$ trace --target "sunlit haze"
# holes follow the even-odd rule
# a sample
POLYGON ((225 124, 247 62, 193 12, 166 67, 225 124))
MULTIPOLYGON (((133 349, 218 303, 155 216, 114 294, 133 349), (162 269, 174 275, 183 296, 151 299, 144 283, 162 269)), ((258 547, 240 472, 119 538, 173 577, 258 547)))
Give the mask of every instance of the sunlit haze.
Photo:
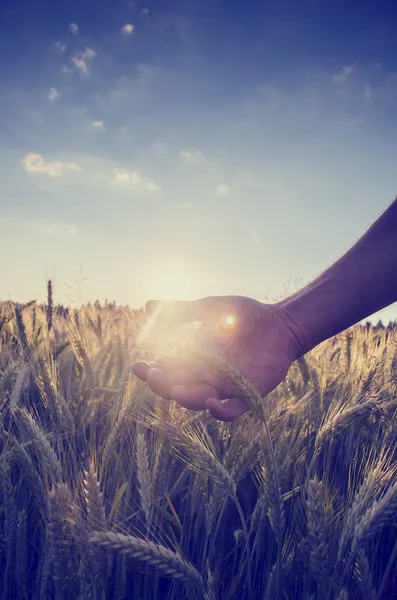
MULTIPOLYGON (((277 298, 284 289, 293 291, 338 258, 389 204, 397 192, 397 18, 386 2, 347 3, 280 0, 238 2, 185 0, 115 1, 62 0, 55 3, 23 1, 6 2, 1 19, 0 112, 0 180, 1 226, 0 298, 21 301, 45 298, 47 278, 53 278, 55 301, 75 306, 98 299, 139 308, 150 298, 185 299, 217 294, 240 294, 264 300, 277 298)), ((397 318, 396 305, 381 312, 384 321, 397 318)))
POLYGON ((193 289, 192 274, 188 272, 184 272, 177 268, 165 267, 163 272, 158 272, 155 266, 152 271, 148 275, 148 296, 160 300, 171 300, 175 299, 186 300, 192 299, 193 295, 193 289))

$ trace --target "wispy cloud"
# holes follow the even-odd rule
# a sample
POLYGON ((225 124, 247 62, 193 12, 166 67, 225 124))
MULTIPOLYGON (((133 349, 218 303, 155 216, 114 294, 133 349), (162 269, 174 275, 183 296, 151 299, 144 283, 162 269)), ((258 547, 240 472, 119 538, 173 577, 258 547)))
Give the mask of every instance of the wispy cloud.
POLYGON ((142 14, 146 16, 149 15, 150 12, 148 8, 143 8, 141 12, 142 12, 142 14))
POLYGON ((69 25, 69 30, 72 35, 77 36, 79 32, 79 27, 76 23, 72 22, 69 25))
POLYGON ((135 28, 133 24, 129 23, 127 24, 125 24, 121 29, 121 33, 124 35, 130 35, 134 33, 135 28))
POLYGON ((230 195, 230 187, 224 184, 219 184, 221 185, 218 185, 215 192, 217 196, 225 197, 230 195))
POLYGON ((182 149, 180 153, 181 158, 192 164, 196 164, 201 162, 203 158, 203 153, 202 151, 198 149, 194 150, 190 150, 182 149))
POLYGON ((29 173, 34 175, 43 174, 53 177, 57 177, 61 176, 67 172, 74 171, 82 171, 81 167, 75 163, 63 162, 56 160, 46 161, 43 155, 39 153, 30 152, 23 157, 22 162, 24 169, 29 173))
POLYGON ((137 66, 137 70, 139 74, 148 78, 148 77, 152 77, 156 72, 156 68, 151 65, 144 63, 138 63, 137 66))
POLYGON ((112 175, 111 182, 118 185, 130 188, 137 191, 145 191, 156 192, 161 190, 161 186, 149 179, 145 177, 137 170, 133 170, 131 171, 125 168, 114 168, 112 171, 112 175))
POLYGON ((55 88, 50 88, 47 95, 49 101, 52 102, 56 100, 59 96, 59 93, 57 89, 55 88))
POLYGON ((103 131, 105 128, 104 122, 101 120, 95 120, 91 122, 91 125, 93 129, 103 131))
POLYGON ((84 60, 88 60, 92 59, 96 56, 96 52, 91 48, 90 47, 86 47, 82 55, 84 59, 84 60))
POLYGON ((72 59, 73 64, 77 67, 82 74, 87 75, 88 75, 89 71, 86 61, 79 56, 73 56, 72 59))
POLYGON ((89 72, 88 62, 92 60, 96 56, 96 52, 90 47, 86 47, 84 51, 72 57, 72 62, 76 67, 82 74, 88 76, 89 72))
POLYGON ((370 85, 366 84, 364 89, 364 93, 366 100, 370 101, 372 97, 372 88, 370 85))
POLYGON ((60 52, 64 52, 66 50, 66 46, 63 42, 59 41, 58 40, 55 44, 55 46, 60 52))
POLYGON ((333 81, 336 83, 342 84, 346 82, 351 76, 354 70, 353 66, 346 66, 341 69, 339 73, 338 73, 333 76, 333 81))

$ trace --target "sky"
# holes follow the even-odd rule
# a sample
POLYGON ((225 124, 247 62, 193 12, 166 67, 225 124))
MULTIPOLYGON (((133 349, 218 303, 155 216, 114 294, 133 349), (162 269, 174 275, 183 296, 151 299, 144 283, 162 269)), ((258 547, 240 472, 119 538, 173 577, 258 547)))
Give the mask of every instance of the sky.
MULTIPOLYGON (((339 0, 248 0, 244 2, 217 0, 78 0, 58 1, 4 0, 0 24, 0 221, 0 298, 24 302, 45 297, 47 278, 53 278, 56 301, 74 306, 99 299, 139 308, 149 297, 194 298, 215 294, 240 294, 270 301, 308 282, 339 257, 387 207, 397 193, 397 13, 388 1, 377 0, 349 3, 339 0)), ((385 321, 397 318, 397 304, 379 314, 385 321)))

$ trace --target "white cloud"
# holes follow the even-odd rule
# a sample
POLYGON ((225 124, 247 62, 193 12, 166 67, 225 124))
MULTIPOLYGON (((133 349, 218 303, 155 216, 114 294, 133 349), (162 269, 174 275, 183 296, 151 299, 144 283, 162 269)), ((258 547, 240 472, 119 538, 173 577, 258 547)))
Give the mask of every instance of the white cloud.
POLYGON ((149 15, 149 11, 150 12, 148 8, 143 8, 141 12, 142 12, 142 14, 146 16, 149 15))
POLYGON ((57 89, 55 88, 50 88, 50 89, 47 96, 49 101, 52 102, 58 98, 59 97, 59 93, 57 89))
POLYGON ((91 48, 87 46, 82 54, 82 56, 84 60, 88 60, 92 59, 96 56, 96 52, 91 48))
POLYGON ((55 47, 61 52, 64 52, 66 49, 66 45, 60 41, 58 41, 55 43, 55 47))
POLYGON ((121 29, 122 34, 125 35, 132 35, 135 29, 134 25, 129 23, 130 24, 125 24, 121 29))
POLYGON ((161 186, 149 179, 144 177, 139 171, 135 170, 130 171, 124 168, 113 168, 112 173, 112 177, 111 182, 112 182, 118 185, 126 186, 138 191, 148 191, 155 192, 161 190, 161 186))
POLYGON ((79 32, 79 27, 76 23, 72 22, 69 25, 69 30, 71 34, 77 36, 79 32))
POLYGON ((96 130, 102 130, 102 132, 105 128, 104 123, 102 120, 95 120, 91 122, 91 126, 96 130))
POLYGON ((230 189, 227 185, 223 184, 221 184, 217 186, 216 191, 216 195, 219 196, 224 197, 229 195, 230 193, 230 189))
POLYGON ((351 66, 347 66, 342 68, 340 72, 333 77, 333 81, 337 83, 344 83, 349 79, 353 72, 353 67, 351 66))
POLYGON ((75 56, 71 58, 73 63, 84 75, 88 75, 89 71, 88 67, 86 63, 81 57, 75 56))
POLYGON ((194 150, 190 150, 182 149, 180 153, 180 156, 188 162, 194 164, 200 163, 203 158, 203 153, 202 151, 198 149, 194 150))
POLYGON ((372 96, 372 90, 371 86, 367 84, 366 86, 365 84, 364 92, 365 98, 369 101, 371 100, 372 96))
POLYGON ((63 65, 61 69, 61 71, 63 74, 67 74, 70 70, 68 66, 69 65, 63 65))
POLYGON ((82 168, 78 165, 74 163, 55 161, 46 161, 42 154, 30 152, 23 157, 22 164, 27 172, 33 174, 45 174, 51 177, 58 177, 69 171, 82 171, 82 168))
POLYGON ((86 47, 84 51, 72 57, 72 61, 75 66, 80 70, 82 74, 87 75, 89 74, 89 70, 87 62, 91 60, 96 56, 96 52, 90 47, 86 47))

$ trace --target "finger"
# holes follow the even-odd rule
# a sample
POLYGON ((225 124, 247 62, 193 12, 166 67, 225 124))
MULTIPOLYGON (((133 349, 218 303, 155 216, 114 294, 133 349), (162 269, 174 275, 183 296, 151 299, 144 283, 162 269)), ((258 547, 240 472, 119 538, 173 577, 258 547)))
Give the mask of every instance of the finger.
POLYGON ((209 397, 218 397, 218 392, 214 387, 207 384, 197 386, 196 388, 188 388, 184 386, 174 386, 171 391, 171 396, 177 403, 186 408, 192 410, 202 410, 206 408, 206 402, 209 397))
POLYGON ((149 363, 144 361, 135 361, 131 366, 131 370, 133 374, 143 381, 147 381, 148 372, 152 367, 153 366, 149 363))
POLYGON ((192 377, 190 373, 177 371, 176 373, 171 373, 160 370, 151 366, 147 374, 147 382, 151 390, 156 394, 168 400, 172 399, 171 392, 172 388, 178 383, 179 385, 186 386, 191 383, 192 377))
POLYGON ((191 358, 185 356, 181 356, 169 355, 165 354, 157 358, 153 361, 153 365, 157 368, 163 370, 170 371, 174 372, 178 370, 190 370, 197 367, 197 361, 191 358))
POLYGON ((166 399, 171 400, 171 390, 173 386, 172 379, 166 374, 158 369, 151 368, 148 372, 147 378, 147 382, 151 390, 156 394, 166 399))
POLYGON ((169 355, 165 355, 153 362, 153 367, 168 373, 170 377, 175 382, 174 385, 189 385, 208 384, 217 389, 221 398, 227 398, 235 393, 235 389, 233 385, 226 381, 208 366, 203 364, 198 364, 194 359, 174 357, 169 355))
POLYGON ((196 380, 200 379, 204 380, 212 381, 215 374, 212 368, 205 364, 198 362, 197 359, 186 357, 181 357, 165 355, 153 361, 153 367, 176 375, 176 373, 188 373, 192 375, 192 380, 196 380))
MULTIPOLYGON (((148 371, 153 368, 166 372, 170 378, 174 378, 178 381, 178 377, 183 379, 183 382, 189 383, 190 380, 209 379, 212 377, 212 371, 203 365, 199 365, 192 359, 181 358, 169 355, 165 355, 151 362, 145 361, 136 361, 132 363, 131 370, 136 376, 142 380, 147 381, 148 371)), ((181 379, 178 383, 182 383, 181 379)))
POLYGON ((229 398, 225 403, 221 403, 219 399, 215 397, 209 397, 206 402, 205 405, 212 415, 215 418, 222 421, 229 422, 239 417, 247 411, 249 407, 240 399, 236 397, 229 398))

